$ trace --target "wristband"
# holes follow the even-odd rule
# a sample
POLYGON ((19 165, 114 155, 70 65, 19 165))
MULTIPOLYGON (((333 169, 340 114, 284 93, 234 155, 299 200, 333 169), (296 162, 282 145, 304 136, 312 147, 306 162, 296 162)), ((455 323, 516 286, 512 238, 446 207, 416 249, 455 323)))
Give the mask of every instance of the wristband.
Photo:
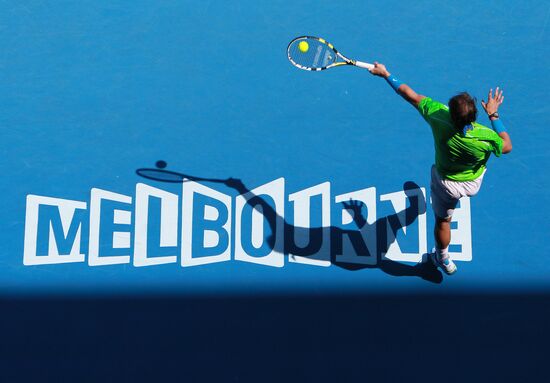
POLYGON ((496 120, 491 120, 492 129, 498 133, 506 132, 507 131, 504 125, 500 119, 494 119, 496 120))
POLYGON ((393 75, 391 75, 385 78, 386 80, 389 84, 395 91, 397 94, 398 90, 398 89, 403 83, 393 75))

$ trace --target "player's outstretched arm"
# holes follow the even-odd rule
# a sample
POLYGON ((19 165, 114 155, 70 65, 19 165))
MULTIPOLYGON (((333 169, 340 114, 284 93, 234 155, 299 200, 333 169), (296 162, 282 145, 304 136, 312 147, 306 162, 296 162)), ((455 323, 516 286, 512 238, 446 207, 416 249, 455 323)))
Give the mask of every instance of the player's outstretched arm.
POLYGON ((374 68, 368 70, 374 75, 380 77, 385 78, 392 88, 407 101, 413 105, 413 106, 417 107, 421 100, 425 98, 425 96, 418 94, 408 85, 403 83, 393 76, 391 74, 386 68, 385 65, 377 62, 374 63, 374 68))
POLYGON ((491 121, 492 127, 503 140, 503 146, 502 153, 506 154, 512 151, 512 143, 511 139, 499 117, 498 110, 504 99, 503 92, 497 87, 493 97, 493 89, 490 89, 488 96, 488 100, 486 103, 483 99, 481 103, 488 116, 491 121))

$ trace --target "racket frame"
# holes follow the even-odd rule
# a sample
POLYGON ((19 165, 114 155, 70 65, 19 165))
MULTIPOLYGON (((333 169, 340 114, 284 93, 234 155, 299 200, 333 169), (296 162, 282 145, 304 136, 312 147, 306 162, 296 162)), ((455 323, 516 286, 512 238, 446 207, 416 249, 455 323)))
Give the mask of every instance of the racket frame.
POLYGON ((375 65, 368 63, 359 61, 348 58, 339 52, 332 44, 325 40, 325 39, 313 36, 300 36, 295 38, 288 44, 287 49, 287 55, 290 62, 295 66, 300 69, 311 71, 319 71, 328 69, 334 67, 347 65, 351 65, 356 66, 367 69, 372 69, 375 65), (316 40, 326 45, 339 57, 345 61, 338 61, 324 67, 317 68, 307 67, 299 64, 295 62, 292 58, 290 54, 290 48, 293 43, 299 40, 303 40, 305 39, 311 39, 316 40))
POLYGON ((161 182, 172 183, 182 183, 191 181, 196 182, 207 182, 224 183, 228 180, 226 179, 209 178, 193 176, 177 172, 164 169, 152 168, 140 168, 136 170, 136 174, 142 177, 152 180, 161 182), (169 177, 174 177, 171 179, 167 178, 169 177), (156 176, 157 173, 160 176, 156 176))
POLYGON ((136 174, 140 176, 148 179, 162 182, 173 183, 183 183, 186 179, 188 180, 187 176, 183 174, 176 172, 163 169, 149 168, 141 168, 136 170, 136 174), (160 174, 165 175, 164 179, 162 176, 156 177, 150 174, 160 174), (173 179, 168 179, 166 176, 173 176, 173 179))

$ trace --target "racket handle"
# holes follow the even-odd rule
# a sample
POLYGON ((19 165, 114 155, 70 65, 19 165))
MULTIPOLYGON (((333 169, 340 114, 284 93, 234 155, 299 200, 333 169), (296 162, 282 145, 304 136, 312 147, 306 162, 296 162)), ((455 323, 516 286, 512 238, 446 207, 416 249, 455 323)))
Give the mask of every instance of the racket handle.
POLYGON ((374 68, 374 65, 369 63, 359 61, 355 61, 355 65, 361 68, 367 69, 371 70, 370 69, 374 68))

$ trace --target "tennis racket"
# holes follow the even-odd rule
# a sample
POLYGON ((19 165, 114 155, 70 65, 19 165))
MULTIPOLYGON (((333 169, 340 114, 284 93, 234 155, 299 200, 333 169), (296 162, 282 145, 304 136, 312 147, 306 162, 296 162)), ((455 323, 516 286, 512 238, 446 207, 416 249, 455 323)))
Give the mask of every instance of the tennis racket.
POLYGON ((310 36, 302 36, 296 38, 289 43, 287 50, 288 58, 293 65, 300 69, 312 71, 319 71, 338 66, 351 65, 367 69, 371 69, 375 66, 369 63, 353 60, 346 57, 336 50, 332 44, 321 38, 310 36))
POLYGON ((163 169, 153 168, 141 168, 136 170, 136 174, 140 176, 148 179, 162 182, 175 183, 181 183, 189 181, 205 181, 212 182, 223 183, 227 181, 226 179, 221 179, 207 178, 188 175, 176 172, 163 169))

